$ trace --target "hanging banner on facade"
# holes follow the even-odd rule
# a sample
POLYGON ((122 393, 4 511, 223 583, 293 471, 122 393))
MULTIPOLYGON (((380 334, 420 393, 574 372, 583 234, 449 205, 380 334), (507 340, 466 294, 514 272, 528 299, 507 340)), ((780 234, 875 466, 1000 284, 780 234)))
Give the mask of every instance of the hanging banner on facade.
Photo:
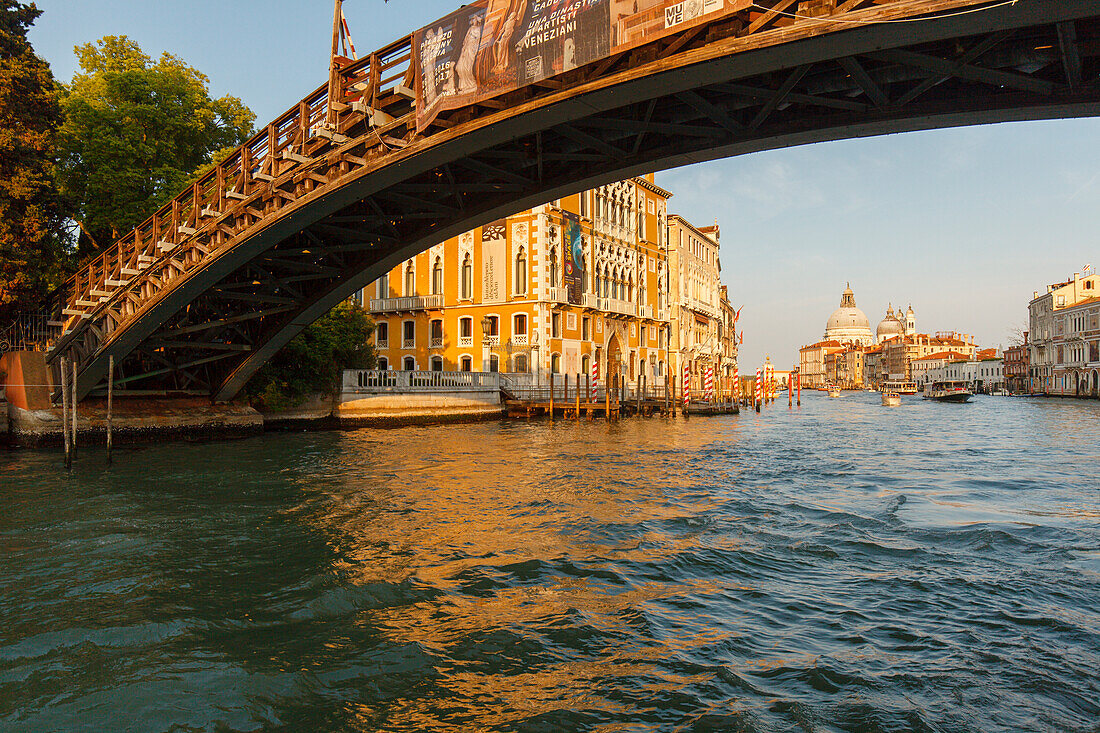
POLYGON ((750 7, 752 0, 477 0, 415 33, 417 113, 418 130, 423 130, 443 110, 460 108, 569 71, 634 47, 750 7))
POLYGON ((506 220, 499 220, 482 228, 482 303, 500 303, 505 301, 507 296, 507 265, 506 220))
POLYGON ((567 290, 569 304, 582 305, 583 295, 583 241, 579 216, 571 212, 564 212, 563 217, 564 267, 564 283, 567 290))

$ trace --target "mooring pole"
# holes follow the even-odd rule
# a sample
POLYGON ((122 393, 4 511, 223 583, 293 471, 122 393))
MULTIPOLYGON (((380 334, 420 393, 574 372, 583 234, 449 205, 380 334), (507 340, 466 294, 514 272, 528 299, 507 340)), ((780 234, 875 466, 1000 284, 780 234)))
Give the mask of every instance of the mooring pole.
POLYGON ((578 422, 580 420, 581 400, 581 377, 580 373, 576 373, 576 380, 575 408, 576 412, 575 416, 578 422))
POLYGON ((72 391, 71 398, 71 403, 72 409, 71 413, 72 427, 72 456, 74 460, 77 456, 77 434, 78 430, 77 411, 77 376, 78 366, 75 358, 71 363, 71 387, 72 391))
POLYGON ((610 423, 611 417, 611 394, 612 378, 610 372, 610 367, 608 367, 608 372, 605 376, 604 380, 605 384, 605 417, 610 423))
POLYGON ((554 415, 554 396, 555 386, 554 373, 551 367, 549 378, 550 389, 549 408, 550 422, 553 423, 554 415))
POLYGON ((66 469, 71 469, 71 448, 69 430, 68 404, 69 400, 67 363, 67 359, 63 357, 59 361, 60 367, 61 387, 63 412, 62 419, 64 454, 64 462, 66 469))
POLYGON ((108 362, 107 406, 106 427, 106 454, 107 464, 111 466, 112 460, 112 419, 113 397, 114 356, 110 354, 108 362))

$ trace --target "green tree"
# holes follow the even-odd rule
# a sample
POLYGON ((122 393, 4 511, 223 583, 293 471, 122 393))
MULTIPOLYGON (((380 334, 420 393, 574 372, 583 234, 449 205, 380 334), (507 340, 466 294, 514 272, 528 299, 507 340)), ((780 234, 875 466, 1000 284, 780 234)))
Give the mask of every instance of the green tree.
POLYGON ((0 326, 17 311, 34 309, 50 287, 60 279, 66 258, 64 242, 62 209, 55 182, 55 145, 62 116, 57 97, 57 86, 48 65, 34 53, 27 39, 27 31, 41 13, 33 4, 26 5, 15 0, 0 0, 0 326))
POLYGON ((372 369, 377 361, 373 346, 367 342, 375 327, 366 311, 346 300, 303 331, 293 339, 253 376, 246 389, 253 401, 268 409, 281 409, 295 405, 311 393, 333 393, 339 390, 343 369, 372 369))
POLYGON ((210 96, 207 77, 167 52, 155 62, 126 36, 107 36, 94 43, 75 48, 81 70, 63 92, 61 103, 66 119, 61 131, 61 181, 63 193, 74 203, 74 215, 82 224, 81 247, 85 251, 93 238, 95 246, 104 247, 137 225, 176 194, 219 154, 240 144, 251 134, 255 116, 237 97, 225 96, 215 99, 210 96))

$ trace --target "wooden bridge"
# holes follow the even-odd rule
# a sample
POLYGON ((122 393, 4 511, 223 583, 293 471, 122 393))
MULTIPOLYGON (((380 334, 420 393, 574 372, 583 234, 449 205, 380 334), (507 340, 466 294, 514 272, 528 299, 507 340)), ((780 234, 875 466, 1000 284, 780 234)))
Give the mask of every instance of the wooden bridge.
MULTIPOLYGON (((109 356, 115 358, 117 386, 202 391, 221 401, 233 397, 257 369, 306 325, 401 261, 453 235, 548 200, 633 175, 728 156, 819 141, 991 122, 1100 114, 1100 4, 1095 0, 760 0, 708 0, 700 19, 650 36, 636 34, 593 59, 568 57, 560 70, 546 69, 531 82, 463 93, 463 59, 458 60, 459 85, 449 104, 440 104, 437 71, 442 35, 411 34, 355 62, 335 55, 329 81, 262 130, 208 174, 83 268, 58 291, 50 309, 47 359, 55 374, 62 356, 79 363, 78 396, 104 386, 109 356)), ((468 13, 496 0, 479 0, 460 12, 468 13)))

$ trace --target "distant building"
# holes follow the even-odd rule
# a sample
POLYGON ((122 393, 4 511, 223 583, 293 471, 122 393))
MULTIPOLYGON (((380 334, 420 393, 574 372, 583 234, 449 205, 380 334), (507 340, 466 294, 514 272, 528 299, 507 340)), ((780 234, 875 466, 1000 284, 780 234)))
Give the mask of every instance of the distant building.
POLYGON ((1029 391, 1068 396, 1100 396, 1100 287, 1097 283, 1098 276, 1088 267, 1083 273, 1076 273, 1065 281, 1049 285, 1045 294, 1035 293, 1029 305, 1029 348, 1028 352, 1030 379, 1029 391))
POLYGON ((836 341, 841 344, 857 344, 861 346, 873 346, 875 342, 875 336, 872 332, 867 317, 863 311, 856 306, 854 294, 849 284, 843 292, 839 308, 832 313, 828 319, 823 338, 824 341, 836 341))
POLYGON ((912 359, 910 366, 911 380, 922 388, 934 380, 934 375, 940 373, 936 371, 951 363, 968 361, 968 355, 957 351, 944 351, 912 359))
POLYGON ((884 363, 885 379, 892 381, 913 381, 912 366, 913 360, 939 352, 956 351, 968 359, 973 358, 977 348, 970 335, 953 332, 940 332, 933 336, 922 334, 906 335, 887 341, 883 346, 882 362, 884 363))
POLYGON ((929 370, 926 374, 929 382, 944 381, 955 381, 964 382, 972 391, 988 393, 1002 389, 1004 385, 1003 363, 1001 356, 996 353, 996 348, 980 351, 974 358, 951 360, 940 366, 929 370))
POLYGON ((1005 349, 1003 358, 1005 385, 1010 392, 1017 393, 1027 393, 1031 391, 1029 379, 1029 355, 1028 332, 1024 332, 1023 343, 1005 349))
MULTIPOLYGON (((697 227, 678 215, 668 215, 668 259, 670 271, 670 283, 669 290, 672 328, 669 356, 673 375, 682 375, 684 364, 688 365, 693 381, 697 382, 705 367, 715 367, 715 374, 722 374, 723 354, 730 344, 723 346, 722 340, 729 330, 724 324, 721 285, 721 267, 719 257, 720 233, 719 226, 697 227)), ((724 364, 729 367, 732 376, 732 366, 727 359, 724 364)))
POLYGON ((828 355, 846 350, 842 344, 834 340, 826 340, 803 347, 800 351, 800 360, 799 371, 802 381, 802 386, 808 388, 819 388, 824 386, 828 383, 827 360, 828 355))

